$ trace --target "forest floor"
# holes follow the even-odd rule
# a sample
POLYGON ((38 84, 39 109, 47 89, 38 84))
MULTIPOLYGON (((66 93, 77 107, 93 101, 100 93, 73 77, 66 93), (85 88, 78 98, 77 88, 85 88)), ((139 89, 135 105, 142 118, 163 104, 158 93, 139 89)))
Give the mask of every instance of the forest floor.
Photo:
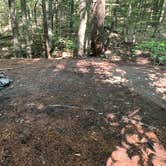
POLYGON ((133 63, 113 63, 107 60, 97 59, 78 59, 48 60, 40 59, 26 60, 22 59, 18 60, 0 60, 0 69, 12 68, 4 72, 15 81, 8 87, 0 91, 0 166, 106 166, 136 166, 141 165, 146 166, 166 166, 166 68, 162 67, 155 67, 147 64, 133 63))

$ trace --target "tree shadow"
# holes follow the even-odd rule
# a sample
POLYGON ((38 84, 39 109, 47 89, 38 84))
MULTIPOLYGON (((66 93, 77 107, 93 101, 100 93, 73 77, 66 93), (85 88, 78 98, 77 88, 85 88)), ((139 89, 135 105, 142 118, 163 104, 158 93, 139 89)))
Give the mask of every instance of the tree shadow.
POLYGON ((118 77, 125 81, 127 86, 130 88, 134 89, 137 93, 143 97, 147 98, 151 101, 154 102, 165 109, 166 107, 166 78, 166 68, 163 66, 156 66, 137 64, 122 64, 118 65, 118 68, 115 68, 114 72, 115 78, 116 76, 118 77))
MULTIPOLYGON (((101 110, 97 113, 104 116, 99 120, 100 127, 105 127, 105 132, 111 132, 116 131, 116 136, 112 138, 119 140, 114 145, 110 144, 116 149, 112 153, 110 159, 109 157, 106 166, 119 165, 133 166, 136 165, 166 165, 166 150, 165 150, 156 134, 157 128, 153 126, 153 122, 147 120, 148 124, 144 123, 146 122, 147 114, 154 114, 158 121, 160 126, 164 124, 166 119, 163 119, 164 122, 159 122, 161 117, 165 114, 164 109, 160 103, 156 103, 157 105, 151 103, 150 107, 147 106, 151 100, 150 101, 148 97, 145 102, 147 96, 142 95, 138 93, 139 87, 135 87, 142 83, 142 79, 146 78, 145 86, 151 86, 156 93, 156 87, 151 85, 151 84, 160 79, 164 78, 164 72, 157 72, 151 68, 141 68, 143 75, 139 76, 131 77, 132 73, 137 74, 137 69, 140 70, 139 66, 132 68, 119 68, 119 70, 117 66, 111 66, 109 63, 98 60, 91 60, 88 62, 85 60, 80 60, 75 62, 75 64, 69 63, 65 66, 65 69, 70 69, 72 65, 74 68, 75 74, 80 76, 82 80, 89 81, 84 84, 90 84, 95 89, 96 93, 94 100, 98 100, 91 105, 96 110, 101 110), (131 82, 130 88, 132 85, 133 91, 127 86, 128 82, 131 82), (131 96, 137 98, 132 101, 131 96), (133 81, 138 77, 139 81, 133 81), (128 89, 124 92, 123 88, 127 88, 128 89), (135 91, 136 96, 132 95, 135 91), (155 112, 157 107, 158 112, 155 112), (155 77, 151 77, 152 74, 155 77), (143 78, 139 78, 139 77, 143 76, 143 78), (123 106, 127 104, 127 107, 123 106), (107 88, 107 92, 105 91, 107 88)), ((94 137, 98 137, 95 131, 94 133, 94 137)), ((83 102, 78 104, 83 104, 83 102)), ((139 75, 140 71, 138 73, 139 75)))

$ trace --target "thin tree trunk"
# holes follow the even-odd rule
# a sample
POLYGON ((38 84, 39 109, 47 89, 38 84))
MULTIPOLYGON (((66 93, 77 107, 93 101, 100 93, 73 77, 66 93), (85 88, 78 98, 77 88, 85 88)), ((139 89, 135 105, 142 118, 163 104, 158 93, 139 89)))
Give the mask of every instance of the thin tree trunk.
POLYGON ((53 13, 53 17, 55 21, 53 22, 53 26, 56 27, 55 31, 54 32, 57 36, 58 32, 58 20, 59 22, 58 17, 58 0, 56 0, 54 4, 53 13))
POLYGON ((48 30, 49 40, 50 44, 49 42, 50 48, 52 47, 52 43, 53 31, 53 0, 49 0, 48 3, 48 30))
POLYGON ((85 54, 88 55, 89 55, 91 50, 90 49, 91 35, 91 18, 92 20, 91 15, 92 2, 89 2, 88 5, 89 6, 87 12, 88 12, 87 19, 87 25, 85 37, 85 54))
POLYGON ((29 21, 27 17, 26 6, 26 0, 21 0, 21 8, 22 16, 23 30, 23 34, 25 39, 26 45, 25 43, 26 47, 26 52, 29 58, 32 58, 31 42, 30 38, 29 25, 29 21))
POLYGON ((119 4, 119 0, 116 0, 116 2, 113 12, 113 19, 111 27, 111 31, 115 31, 117 28, 118 18, 117 17, 119 4))
POLYGON ((165 19, 166 15, 166 2, 164 2, 163 7, 162 14, 161 15, 160 22, 163 23, 165 19))
POLYGON ((161 1, 156 1, 159 3, 155 4, 154 9, 154 20, 155 22, 154 27, 154 31, 152 37, 155 37, 156 33, 158 29, 158 27, 160 23, 160 19, 161 17, 164 4, 164 0, 159 0, 161 1))
POLYGON ((20 50, 19 37, 18 26, 16 14, 15 7, 15 0, 8 0, 9 12, 9 16, 10 24, 12 29, 13 37, 14 50, 16 55, 15 56, 15 57, 19 57, 20 55, 20 50))
POLYGON ((70 30, 71 35, 73 32, 73 21, 74 7, 74 0, 71 0, 70 3, 70 24, 69 22, 70 26, 69 24, 70 30))
POLYGON ((92 55, 97 56, 101 55, 103 52, 104 45, 103 40, 103 34, 102 36, 103 31, 103 27, 105 15, 105 0, 96 0, 96 1, 93 6, 93 12, 92 23, 91 40, 91 45, 92 55))
POLYGON ((37 5, 39 0, 36 0, 34 6, 34 19, 35 25, 37 28, 37 5))
POLYGON ((78 34, 78 45, 79 43, 78 48, 78 56, 84 56, 85 40, 85 35, 87 24, 87 1, 85 0, 80 0, 79 11, 80 9, 80 22, 78 34))
POLYGON ((46 5, 45 0, 42 0, 42 5, 43 19, 43 23, 44 35, 45 49, 46 56, 49 60, 51 57, 51 52, 50 54, 51 49, 49 40, 48 29, 47 16, 46 9, 46 5))

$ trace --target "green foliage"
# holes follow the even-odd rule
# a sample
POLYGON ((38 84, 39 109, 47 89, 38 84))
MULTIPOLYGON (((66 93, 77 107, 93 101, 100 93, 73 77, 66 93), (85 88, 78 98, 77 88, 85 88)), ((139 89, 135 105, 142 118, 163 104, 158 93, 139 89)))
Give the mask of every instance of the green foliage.
POLYGON ((42 30, 41 28, 35 28, 37 29, 33 32, 32 37, 32 53, 34 58, 43 57, 44 47, 43 43, 44 43, 43 39, 43 35, 42 30))
MULTIPOLYGON (((143 40, 149 40, 155 37, 156 40, 160 40, 161 38, 165 38, 166 29, 165 26, 165 12, 166 0, 162 1, 152 0, 142 1, 144 0, 135 1, 137 0, 106 0, 105 8, 106 10, 105 15, 106 15, 104 24, 112 30, 122 34, 126 42, 140 42, 143 40)), ((45 0, 47 8, 47 15, 49 15, 51 11, 49 11, 49 3, 52 2, 53 12, 52 10, 53 22, 53 28, 52 32, 54 37, 49 39, 53 41, 52 44, 51 52, 55 50, 68 51, 75 50, 77 46, 76 40, 77 40, 79 25, 80 27, 80 11, 79 9, 80 1, 72 0, 65 0, 53 1, 45 0)), ((29 32, 29 36, 32 42, 32 53, 33 57, 43 57, 45 50, 44 44, 43 23, 43 16, 41 4, 41 0, 26 0, 26 11, 28 22, 29 32)), ((13 48, 13 37, 9 40, 4 37, 8 36, 12 36, 12 32, 9 23, 9 8, 7 0, 0 0, 0 41, 0 55, 2 48, 8 47, 9 53, 13 48)), ((140 49, 151 52, 151 59, 161 63, 164 61, 165 53, 165 47, 163 47, 161 42, 151 41, 147 41, 149 42, 144 42, 138 45, 140 49)), ((15 0, 15 10, 18 26, 18 39, 20 47, 25 44, 23 27, 22 18, 21 5, 20 0, 15 0)), ((88 22, 86 32, 86 38, 90 40, 91 30, 92 12, 93 12, 92 8, 93 4, 92 1, 87 1, 88 22)), ((104 35, 102 36, 106 46, 109 34, 104 35)), ((27 51, 23 48, 21 51, 21 56, 26 57, 25 52, 27 51)), ((87 49, 86 47, 87 52, 91 52, 90 49, 90 43, 87 49)), ((52 22, 48 22, 49 29, 52 22)))
POLYGON ((70 39, 66 40, 66 48, 70 50, 74 50, 76 48, 76 44, 71 40, 70 39))
POLYGON ((56 51, 57 50, 64 51, 70 51, 75 49, 76 47, 76 43, 72 40, 67 38, 61 37, 55 37, 53 38, 53 42, 55 46, 56 51))
POLYGON ((133 52, 135 52, 137 50, 142 50, 140 51, 146 52, 148 51, 151 55, 150 59, 154 61, 154 62, 165 63, 166 59, 166 42, 162 41, 157 41, 154 40, 150 41, 143 41, 142 43, 138 44, 135 46, 134 45, 133 52))
POLYGON ((166 65, 166 56, 163 56, 159 57, 159 63, 162 64, 166 65))

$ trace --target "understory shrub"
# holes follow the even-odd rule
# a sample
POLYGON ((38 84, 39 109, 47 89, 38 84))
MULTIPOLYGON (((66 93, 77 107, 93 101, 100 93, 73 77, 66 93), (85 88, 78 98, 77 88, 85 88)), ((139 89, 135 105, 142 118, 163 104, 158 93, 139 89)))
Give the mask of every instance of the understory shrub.
POLYGON ((134 46, 132 50, 135 55, 136 50, 141 50, 143 52, 148 52, 150 55, 150 61, 151 59, 154 63, 165 64, 166 64, 166 42, 164 41, 157 41, 154 40, 150 41, 144 41, 141 43, 134 46))

